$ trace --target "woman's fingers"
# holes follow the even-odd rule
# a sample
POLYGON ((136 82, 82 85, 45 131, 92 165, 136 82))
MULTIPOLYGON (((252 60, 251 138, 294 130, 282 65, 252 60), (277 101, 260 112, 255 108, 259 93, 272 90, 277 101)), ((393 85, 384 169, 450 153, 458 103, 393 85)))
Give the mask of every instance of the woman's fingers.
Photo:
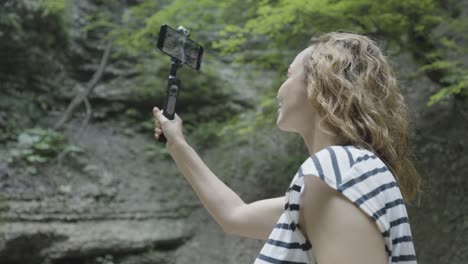
POLYGON ((160 129, 162 129, 162 127, 161 123, 164 122, 168 121, 168 119, 162 114, 163 110, 162 112, 158 107, 154 107, 153 109, 153 113, 155 120, 155 126, 160 129))
POLYGON ((168 121, 168 119, 163 115, 161 109, 160 111, 158 107, 154 107, 153 110, 153 114, 157 121, 159 121, 159 123, 162 123, 168 121))
POLYGON ((159 137, 162 133, 162 129, 158 128, 155 128, 154 132, 155 131, 154 135, 156 139, 159 139, 159 137))
POLYGON ((156 119, 156 115, 158 111, 159 113, 159 108, 158 107, 154 107, 153 110, 153 114, 156 119))
POLYGON ((157 121, 155 121, 155 127, 159 128, 160 130, 161 128, 161 124, 157 121))
POLYGON ((164 133, 168 141, 174 142, 172 141, 185 140, 182 132, 182 126, 183 120, 174 112, 174 120, 170 120, 165 116, 163 114, 163 110, 161 110, 157 107, 153 107, 153 115, 155 119, 154 123, 155 127, 154 134, 157 140, 164 133))

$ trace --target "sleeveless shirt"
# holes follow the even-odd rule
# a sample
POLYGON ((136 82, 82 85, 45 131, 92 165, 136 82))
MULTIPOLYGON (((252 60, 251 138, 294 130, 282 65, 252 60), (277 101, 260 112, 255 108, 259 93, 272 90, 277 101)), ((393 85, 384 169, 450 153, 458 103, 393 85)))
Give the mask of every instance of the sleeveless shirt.
POLYGON ((304 190, 304 177, 318 177, 329 186, 342 194, 361 209, 375 222, 385 241, 385 249, 388 255, 388 263, 400 262, 407 264, 413 264, 417 263, 407 211, 399 186, 395 178, 384 162, 372 152, 363 148, 351 145, 345 146, 334 145, 321 150, 305 160, 299 168, 286 192, 284 211, 279 218, 275 226, 253 264, 264 264, 268 263, 281 264, 302 264, 306 263, 313 264, 317 263, 311 251, 313 245, 301 232, 298 224, 300 216, 300 197, 304 190))

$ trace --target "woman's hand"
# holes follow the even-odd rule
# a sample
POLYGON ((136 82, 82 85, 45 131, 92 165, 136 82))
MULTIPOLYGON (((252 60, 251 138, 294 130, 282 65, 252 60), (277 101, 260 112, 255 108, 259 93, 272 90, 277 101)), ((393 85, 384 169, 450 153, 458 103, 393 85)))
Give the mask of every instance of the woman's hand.
POLYGON ((163 111, 157 107, 153 107, 153 114, 155 118, 155 138, 158 139, 162 132, 167 140, 166 145, 168 149, 173 146, 177 143, 182 143, 186 141, 183 135, 182 129, 182 125, 183 121, 175 112, 174 120, 169 120, 163 115, 163 111))

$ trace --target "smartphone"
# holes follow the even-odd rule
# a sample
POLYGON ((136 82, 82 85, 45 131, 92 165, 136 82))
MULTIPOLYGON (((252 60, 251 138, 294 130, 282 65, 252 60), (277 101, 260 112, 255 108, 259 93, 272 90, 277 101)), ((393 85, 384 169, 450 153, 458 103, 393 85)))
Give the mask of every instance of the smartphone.
POLYGON ((185 64, 197 70, 201 69, 200 68, 203 54, 203 47, 199 44, 192 40, 187 36, 180 32, 172 28, 167 25, 162 25, 159 34, 158 38, 157 47, 164 53, 168 55, 182 64, 185 64))

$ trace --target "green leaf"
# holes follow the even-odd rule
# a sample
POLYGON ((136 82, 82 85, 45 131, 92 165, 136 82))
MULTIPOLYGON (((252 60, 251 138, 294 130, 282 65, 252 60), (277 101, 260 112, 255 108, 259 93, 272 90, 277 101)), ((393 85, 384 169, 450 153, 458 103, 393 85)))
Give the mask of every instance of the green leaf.
POLYGON ((44 157, 37 155, 31 155, 26 157, 26 160, 31 163, 45 163, 48 159, 44 157))
POLYGON ((436 70, 450 69, 456 65, 456 62, 452 61, 444 60, 438 60, 440 61, 436 61, 430 64, 425 65, 421 67, 420 68, 421 71, 436 70))
POLYGON ((18 137, 18 143, 23 146, 30 146, 34 144, 35 143, 40 141, 40 137, 35 135, 29 134, 26 131, 25 133, 21 133, 18 137))
POLYGON ((39 142, 39 143, 34 145, 34 148, 38 150, 49 150, 51 149, 51 145, 45 142, 39 142))
POLYGON ((83 168, 83 170, 84 172, 92 174, 97 172, 98 171, 98 167, 95 165, 89 164, 87 165, 83 168))
POLYGON ((64 150, 65 152, 70 153, 82 153, 85 151, 82 148, 76 145, 67 145, 64 150))

